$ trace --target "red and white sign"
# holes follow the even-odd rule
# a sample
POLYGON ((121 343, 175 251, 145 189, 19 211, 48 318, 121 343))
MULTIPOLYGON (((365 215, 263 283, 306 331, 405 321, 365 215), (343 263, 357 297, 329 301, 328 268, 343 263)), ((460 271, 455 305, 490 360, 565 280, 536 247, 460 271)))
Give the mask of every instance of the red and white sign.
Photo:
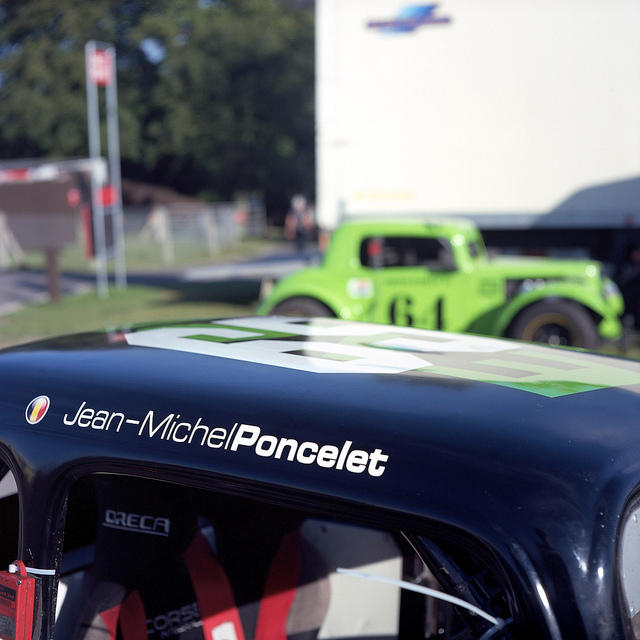
POLYGON ((7 169, 0 170, 0 183, 27 182, 31 180, 31 170, 27 168, 13 168, 7 169))
POLYGON ((115 205, 119 200, 118 193, 116 189, 111 185, 105 185, 99 189, 96 195, 97 203, 102 205, 106 207, 115 205))
POLYGON ((105 87, 112 84, 114 76, 114 57, 111 50, 107 49, 94 49, 89 52, 89 58, 88 62, 89 68, 89 80, 98 86, 105 87))
POLYGON ((80 204, 81 200, 81 195, 79 189, 75 188, 72 188, 67 191, 67 201, 68 205, 72 208, 76 208, 80 204))

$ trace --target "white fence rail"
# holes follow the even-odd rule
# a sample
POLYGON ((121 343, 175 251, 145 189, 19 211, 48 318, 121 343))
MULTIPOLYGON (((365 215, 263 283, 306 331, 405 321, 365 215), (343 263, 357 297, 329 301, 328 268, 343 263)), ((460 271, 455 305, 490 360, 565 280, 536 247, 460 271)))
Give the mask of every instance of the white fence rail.
POLYGON ((266 228, 266 212, 262 203, 254 200, 237 203, 186 203, 157 206, 152 208, 136 207, 125 208, 125 234, 136 235, 139 240, 158 243, 162 249, 163 262, 172 263, 175 257, 175 247, 177 243, 192 243, 200 248, 204 247, 211 256, 236 245, 245 237, 262 237, 266 228))

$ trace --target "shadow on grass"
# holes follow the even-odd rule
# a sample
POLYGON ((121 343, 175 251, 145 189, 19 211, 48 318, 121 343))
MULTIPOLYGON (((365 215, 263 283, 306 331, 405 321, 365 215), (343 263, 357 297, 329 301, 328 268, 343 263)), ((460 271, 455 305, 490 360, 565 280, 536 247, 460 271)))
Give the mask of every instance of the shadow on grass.
POLYGON ((195 282, 183 281, 170 275, 156 274, 130 276, 129 284, 155 287, 169 290, 175 293, 175 302, 198 302, 211 303, 216 302, 223 303, 247 305, 258 301, 260 294, 260 281, 240 280, 202 282, 195 282))
POLYGON ((180 283, 177 292, 181 300, 192 302, 198 301, 209 302, 222 302, 234 304, 250 304, 258 300, 260 293, 260 283, 245 281, 227 281, 225 282, 198 282, 180 283))

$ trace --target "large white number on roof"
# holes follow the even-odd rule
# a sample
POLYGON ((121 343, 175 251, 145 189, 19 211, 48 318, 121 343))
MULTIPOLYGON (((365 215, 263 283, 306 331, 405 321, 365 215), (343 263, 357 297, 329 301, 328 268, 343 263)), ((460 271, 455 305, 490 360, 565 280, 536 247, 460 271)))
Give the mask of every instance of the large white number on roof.
POLYGON ((517 349, 517 345, 488 339, 392 327, 385 327, 364 323, 347 323, 323 320, 313 321, 305 319, 269 317, 224 320, 206 325, 191 325, 150 329, 126 334, 127 343, 131 345, 159 348, 221 357, 318 373, 399 373, 429 367, 433 364, 419 354, 451 352, 460 353, 486 353, 517 349))
POLYGON ((633 366, 587 353, 577 353, 533 344, 403 327, 339 321, 334 319, 317 319, 286 317, 261 317, 223 320, 206 323, 140 330, 124 335, 130 345, 182 351, 317 373, 380 373, 389 374, 420 371, 430 374, 501 385, 550 397, 555 397, 612 387, 624 387, 640 394, 640 376, 633 366))

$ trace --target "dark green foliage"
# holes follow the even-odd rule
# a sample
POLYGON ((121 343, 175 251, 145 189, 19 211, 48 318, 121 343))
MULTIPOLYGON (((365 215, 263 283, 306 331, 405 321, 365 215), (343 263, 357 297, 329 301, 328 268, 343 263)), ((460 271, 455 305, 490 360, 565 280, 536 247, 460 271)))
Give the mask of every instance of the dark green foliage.
POLYGON ((84 59, 84 44, 91 39, 115 44, 118 58, 119 121, 123 175, 169 186, 186 193, 212 198, 229 198, 239 191, 257 191, 272 199, 286 200, 294 191, 312 195, 314 180, 314 146, 313 89, 314 82, 313 11, 296 9, 268 0, 127 0, 56 0, 4 0, 0 6, 0 158, 86 156, 88 152, 84 59))

